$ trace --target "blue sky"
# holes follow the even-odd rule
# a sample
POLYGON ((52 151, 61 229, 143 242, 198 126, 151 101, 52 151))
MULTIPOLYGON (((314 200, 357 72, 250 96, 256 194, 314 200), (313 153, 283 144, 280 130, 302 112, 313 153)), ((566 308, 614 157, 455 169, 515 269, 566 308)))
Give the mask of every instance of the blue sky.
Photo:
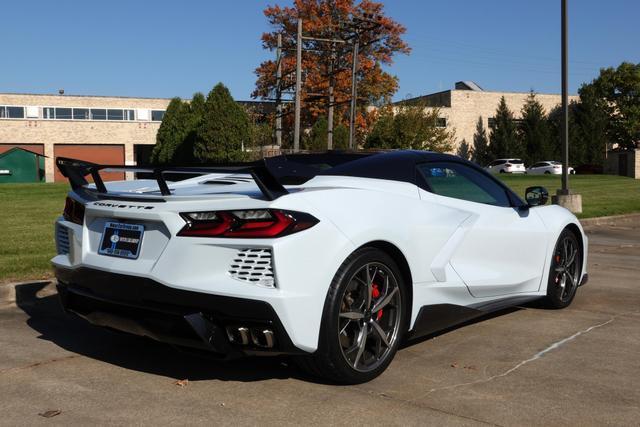
MULTIPOLYGON (((4 2, 0 14, 0 92, 55 93, 61 87, 69 94, 83 94, 158 97, 190 97, 194 91, 207 92, 219 80, 227 85, 236 99, 248 99, 255 83, 253 71, 262 60, 273 55, 261 49, 260 34, 269 29, 261 10, 268 4, 290 5, 290 0, 182 1, 49 1, 32 0, 4 2)), ((387 14, 407 27, 406 40, 414 50, 409 56, 398 56, 389 71, 400 78, 400 87, 396 99, 448 89, 458 80, 474 80, 487 90, 559 92, 560 18, 560 0, 450 0, 446 1, 384 0, 387 14)), ((600 67, 614 66, 623 61, 640 62, 640 47, 637 32, 640 3, 634 0, 570 0, 570 91, 575 92, 581 83, 595 78, 600 67)))

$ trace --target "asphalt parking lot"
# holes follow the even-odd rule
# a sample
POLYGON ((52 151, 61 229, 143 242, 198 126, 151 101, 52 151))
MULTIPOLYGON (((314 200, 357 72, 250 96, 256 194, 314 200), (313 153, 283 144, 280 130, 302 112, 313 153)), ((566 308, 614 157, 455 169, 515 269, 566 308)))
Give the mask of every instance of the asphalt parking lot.
POLYGON ((590 283, 580 290, 571 308, 554 312, 534 305, 501 312, 494 316, 404 347, 386 373, 369 384, 345 387, 322 384, 306 376, 286 359, 250 359, 224 363, 192 356, 152 341, 105 331, 65 316, 43 283, 19 285, 15 304, 0 303, 0 424, 212 424, 333 424, 560 425, 639 425, 640 416, 640 219, 590 228, 590 283))

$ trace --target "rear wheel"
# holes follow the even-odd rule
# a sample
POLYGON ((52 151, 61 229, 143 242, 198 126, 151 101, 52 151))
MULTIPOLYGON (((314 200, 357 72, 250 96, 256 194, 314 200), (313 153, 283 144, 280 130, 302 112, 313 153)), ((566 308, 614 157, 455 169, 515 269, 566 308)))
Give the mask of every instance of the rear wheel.
POLYGON ((375 248, 363 248, 348 257, 335 275, 326 299, 319 340, 318 350, 312 355, 299 360, 301 366, 315 375, 343 384, 355 384, 368 381, 380 375, 392 361, 401 338, 406 328, 406 298, 405 287, 399 270, 392 258, 385 253, 375 248))
POLYGON ((551 172, 549 171, 545 171, 544 174, 551 174, 551 172))
POLYGON ((547 290, 547 301, 550 306, 554 308, 564 308, 570 305, 576 293, 579 283, 582 267, 583 254, 576 235, 572 230, 565 229, 561 234, 556 244, 552 257, 547 290))

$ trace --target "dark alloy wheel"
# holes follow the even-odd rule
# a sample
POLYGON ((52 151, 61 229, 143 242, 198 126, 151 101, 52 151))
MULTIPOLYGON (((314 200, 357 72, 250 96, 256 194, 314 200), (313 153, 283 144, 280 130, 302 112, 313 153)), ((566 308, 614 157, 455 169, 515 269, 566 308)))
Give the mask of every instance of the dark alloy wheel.
POLYGON ((318 349, 315 354, 300 360, 300 364, 312 373, 335 382, 346 384, 355 384, 369 381, 382 373, 390 363, 396 353, 398 345, 407 327, 405 306, 406 302, 405 286, 399 270, 393 259, 384 252, 374 248, 362 248, 347 258, 336 274, 330 288, 325 305, 318 349))
POLYGON ((372 371, 385 362, 387 356, 395 347, 395 343, 398 339, 401 317, 401 295, 396 278, 389 267, 379 262, 372 262, 364 265, 352 275, 343 294, 338 322, 339 326, 338 335, 342 354, 349 365, 355 370, 365 372, 372 371))
POLYGON ((565 229, 561 234, 555 247, 552 257, 547 290, 547 300, 550 306, 554 308, 563 308, 570 305, 576 293, 579 283, 582 270, 582 250, 575 234, 572 230, 565 229))

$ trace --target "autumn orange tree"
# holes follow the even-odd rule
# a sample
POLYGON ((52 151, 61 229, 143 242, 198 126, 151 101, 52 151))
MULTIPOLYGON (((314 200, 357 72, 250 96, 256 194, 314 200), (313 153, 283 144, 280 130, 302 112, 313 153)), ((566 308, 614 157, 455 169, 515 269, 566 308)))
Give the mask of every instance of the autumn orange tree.
MULTIPOLYGON (((281 60, 285 90, 293 91, 295 82, 297 18, 303 18, 303 35, 316 38, 345 40, 346 44, 308 40, 304 42, 302 61, 303 80, 301 94, 303 127, 311 127, 320 116, 326 116, 328 107, 328 92, 330 77, 333 76, 335 116, 336 125, 348 123, 349 104, 351 96, 351 66, 353 59, 352 47, 355 37, 359 38, 358 70, 357 75, 358 107, 356 122, 360 135, 371 121, 366 114, 366 106, 387 103, 398 88, 398 78, 384 70, 383 65, 392 65, 394 54, 409 54, 410 48, 402 38, 405 28, 384 14, 383 3, 366 0, 357 3, 353 0, 295 0, 292 7, 269 6, 263 11, 273 30, 261 36, 264 49, 276 50, 278 33, 282 35, 283 52, 281 60)), ((257 76, 256 87, 252 95, 255 98, 274 99, 276 89, 276 60, 266 60, 255 71, 257 76)), ((291 114, 285 117, 285 123, 292 123, 291 114)))

